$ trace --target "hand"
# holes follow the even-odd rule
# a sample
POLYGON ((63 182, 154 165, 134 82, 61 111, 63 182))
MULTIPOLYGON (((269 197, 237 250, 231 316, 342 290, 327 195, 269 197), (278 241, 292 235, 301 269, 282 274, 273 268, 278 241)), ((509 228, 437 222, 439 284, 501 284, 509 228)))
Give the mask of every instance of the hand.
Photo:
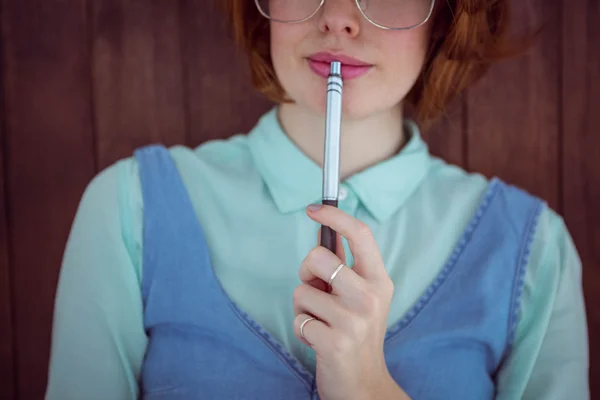
POLYGON ((391 378, 385 363, 383 348, 390 302, 393 294, 393 284, 386 271, 378 248, 370 230, 365 224, 333 206, 323 206, 314 212, 310 208, 306 211, 310 218, 337 231, 337 255, 320 246, 315 247, 302 262, 299 273, 302 283, 294 291, 295 331, 298 338, 316 351, 316 378, 320 396, 323 400, 404 399, 409 398, 391 378), (342 235, 346 238, 355 260, 353 268, 344 266, 331 283, 330 293, 327 283, 338 266, 346 261, 341 239, 342 235), (304 338, 300 335, 300 326, 309 317, 317 318, 306 323, 303 328, 304 338))

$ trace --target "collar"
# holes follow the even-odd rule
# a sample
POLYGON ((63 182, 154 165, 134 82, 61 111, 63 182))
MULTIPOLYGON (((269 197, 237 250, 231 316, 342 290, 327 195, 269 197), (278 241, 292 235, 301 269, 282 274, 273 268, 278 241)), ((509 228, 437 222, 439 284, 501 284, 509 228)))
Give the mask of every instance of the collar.
MULTIPOLYGON (((321 202, 322 188, 322 168, 305 155, 289 138, 282 129, 277 116, 277 106, 263 115, 248 136, 249 148, 258 170, 267 186, 277 208, 284 214, 304 209, 308 204, 321 202)), ((386 220, 399 209, 425 178, 431 163, 428 147, 421 137, 418 126, 412 120, 405 120, 405 131, 409 137, 408 141, 398 154, 349 177, 343 182, 355 193, 362 204, 380 223, 386 220)))

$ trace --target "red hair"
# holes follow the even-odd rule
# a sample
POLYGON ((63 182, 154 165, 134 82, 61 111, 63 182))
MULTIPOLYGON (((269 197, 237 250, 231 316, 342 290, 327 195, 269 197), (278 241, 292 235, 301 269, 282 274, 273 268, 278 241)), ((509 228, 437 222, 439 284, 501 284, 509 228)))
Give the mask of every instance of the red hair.
MULTIPOLYGON (((415 110, 417 119, 420 123, 428 125, 440 116, 451 101, 466 88, 485 74, 493 62, 519 53, 527 47, 528 40, 509 41, 507 35, 509 24, 509 0, 438 0, 431 23, 431 35, 427 57, 419 78, 405 99, 415 110)), ((276 76, 271 59, 269 21, 260 14, 252 0, 220 0, 232 25, 235 41, 248 56, 253 86, 274 102, 288 102, 285 93, 276 76)))

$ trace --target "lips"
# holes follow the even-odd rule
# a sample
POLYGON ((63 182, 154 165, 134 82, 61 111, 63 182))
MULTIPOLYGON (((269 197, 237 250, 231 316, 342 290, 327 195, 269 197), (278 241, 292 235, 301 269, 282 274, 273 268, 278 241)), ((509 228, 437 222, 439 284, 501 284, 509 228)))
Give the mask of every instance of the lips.
POLYGON ((319 52, 321 53, 316 53, 308 57, 310 58, 308 59, 319 62, 330 63, 334 61, 340 61, 343 65, 356 66, 370 66, 370 64, 361 61, 352 57, 341 54, 335 54, 324 52, 319 52))
POLYGON ((336 61, 342 62, 341 68, 342 78, 345 80, 357 78, 367 73, 374 65, 369 64, 355 58, 341 54, 336 54, 320 52, 312 55, 308 57, 308 63, 312 71, 323 78, 327 78, 329 74, 331 62, 336 61))

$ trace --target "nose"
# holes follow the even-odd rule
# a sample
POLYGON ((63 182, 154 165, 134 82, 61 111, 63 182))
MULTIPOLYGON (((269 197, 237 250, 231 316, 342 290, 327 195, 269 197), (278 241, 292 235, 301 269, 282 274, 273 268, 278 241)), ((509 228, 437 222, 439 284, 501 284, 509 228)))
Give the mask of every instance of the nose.
POLYGON ((354 0, 326 0, 319 17, 319 29, 325 33, 331 33, 339 35, 343 35, 349 37, 356 37, 360 31, 361 16, 360 11, 356 5, 354 0))

